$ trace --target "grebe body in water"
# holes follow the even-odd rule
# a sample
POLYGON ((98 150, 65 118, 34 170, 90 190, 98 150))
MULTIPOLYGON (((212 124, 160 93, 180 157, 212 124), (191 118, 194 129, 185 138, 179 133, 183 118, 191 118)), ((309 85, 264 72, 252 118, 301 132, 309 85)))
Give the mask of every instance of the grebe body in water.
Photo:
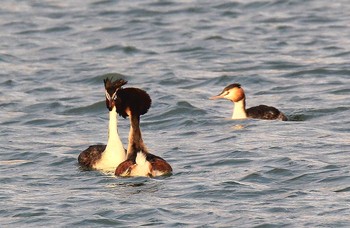
POLYGON ((117 166, 126 159, 125 150, 118 134, 117 125, 117 116, 115 100, 117 91, 122 88, 120 87, 124 85, 128 82, 121 79, 113 81, 108 78, 104 80, 106 101, 106 105, 109 111, 108 141, 106 145, 93 145, 88 148, 79 154, 78 160, 79 164, 84 167, 90 169, 95 169, 105 171, 114 171, 117 166))
POLYGON ((285 116, 282 112, 275 108, 270 106, 262 105, 257 106, 246 109, 245 95, 244 91, 239 83, 234 83, 224 88, 222 92, 218 95, 210 98, 211 99, 217 99, 222 98, 227 99, 233 102, 234 104, 232 119, 242 119, 251 118, 255 119, 274 120, 280 120, 285 121, 289 119, 285 116))
POLYGON ((129 142, 127 152, 127 159, 118 166, 115 171, 115 175, 127 177, 128 176, 141 176, 152 177, 168 175, 172 175, 172 167, 161 157, 149 153, 143 141, 140 128, 140 116, 146 113, 151 105, 151 97, 144 91, 137 88, 126 88, 118 91, 117 94, 117 112, 125 118, 129 115, 130 123, 129 142))

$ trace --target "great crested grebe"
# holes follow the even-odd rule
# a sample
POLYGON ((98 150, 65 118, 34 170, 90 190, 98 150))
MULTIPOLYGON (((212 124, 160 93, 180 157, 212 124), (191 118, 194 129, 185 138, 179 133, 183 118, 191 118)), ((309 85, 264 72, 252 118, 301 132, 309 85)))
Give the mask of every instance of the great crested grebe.
POLYGON ((245 96, 244 90, 242 89, 240 84, 234 83, 224 88, 222 92, 218 95, 210 98, 211 99, 215 99, 224 98, 234 102, 234 105, 232 119, 242 119, 251 118, 255 119, 274 120, 280 120, 284 121, 288 120, 286 116, 276 108, 270 106, 262 105, 257 106, 246 109, 245 96))
POLYGON ((113 81, 107 77, 104 81, 105 89, 106 105, 109 111, 108 141, 106 145, 93 145, 91 146, 79 154, 78 160, 79 164, 84 167, 90 169, 95 169, 105 171, 114 171, 117 166, 126 159, 126 155, 125 150, 118 134, 117 125, 117 116, 115 99, 120 88, 128 82, 120 79, 113 81))
POLYGON ((144 91, 137 88, 127 88, 118 90, 116 104, 118 113, 125 118, 129 115, 130 123, 129 142, 127 152, 127 159, 118 166, 115 171, 115 175, 127 177, 136 176, 142 176, 151 177, 167 175, 171 175, 172 171, 172 167, 161 157, 149 153, 143 141, 140 128, 140 116, 146 113, 151 105, 151 97, 144 91))

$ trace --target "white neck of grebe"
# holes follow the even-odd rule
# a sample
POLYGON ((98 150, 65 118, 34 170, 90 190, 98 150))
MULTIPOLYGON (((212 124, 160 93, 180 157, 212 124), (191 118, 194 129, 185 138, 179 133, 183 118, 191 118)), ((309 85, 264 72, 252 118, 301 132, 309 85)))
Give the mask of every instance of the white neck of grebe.
POLYGON ((243 98, 242 100, 235 102, 234 103, 232 118, 233 119, 245 119, 247 118, 247 114, 245 108, 245 99, 243 98))
POLYGON ((116 107, 112 107, 114 108, 110 111, 109 112, 109 118, 108 135, 108 140, 106 150, 108 150, 118 145, 118 141, 120 141, 117 128, 117 116, 116 107))
POLYGON ((109 113, 108 139, 107 145, 104 152, 103 152, 101 160, 96 164, 96 168, 105 170, 110 171, 108 170, 114 171, 117 166, 122 162, 125 160, 125 150, 119 136, 117 126, 117 114, 116 109, 114 106, 113 108, 109 113))

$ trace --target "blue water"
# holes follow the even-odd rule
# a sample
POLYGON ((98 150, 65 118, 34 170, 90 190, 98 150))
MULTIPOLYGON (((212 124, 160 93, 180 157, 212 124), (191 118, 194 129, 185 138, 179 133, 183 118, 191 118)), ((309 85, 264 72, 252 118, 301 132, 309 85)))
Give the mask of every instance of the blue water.
MULTIPOLYGON (((168 227, 350 227, 350 63, 350 3, 346 0, 331 1, 321 0, 178 1, 168 0, 164 1, 72 0, 65 1, 3 0, 0 7, 0 220, 0 227, 130 227, 145 226, 168 227), (164 158, 172 165, 175 174, 166 178, 119 178, 96 171, 82 171, 77 164, 78 154, 90 145, 107 142, 108 111, 105 107, 103 81, 106 75, 128 79, 128 86, 142 88, 149 93, 153 101, 151 109, 142 117, 141 126, 145 143, 151 152, 164 158), (222 100, 213 101, 208 98, 219 93, 225 86, 235 82, 241 83, 246 92, 248 107, 263 104, 279 107, 292 121, 285 122, 252 120, 231 121, 232 102, 222 100)), ((126 146, 130 121, 119 118, 119 133, 126 146)))

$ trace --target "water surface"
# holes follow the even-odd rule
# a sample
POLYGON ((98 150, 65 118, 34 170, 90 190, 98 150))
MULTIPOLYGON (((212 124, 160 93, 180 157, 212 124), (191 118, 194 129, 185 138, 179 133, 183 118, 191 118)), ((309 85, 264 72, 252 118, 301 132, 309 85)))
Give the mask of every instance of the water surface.
MULTIPOLYGON (((106 0, 70 1, 4 1, 0 5, 0 171, 1 227, 129 227, 142 226, 179 227, 348 227, 350 223, 350 167, 349 69, 350 45, 350 4, 345 0, 332 2, 323 0, 305 1, 171 1, 122 1, 106 0), (173 166, 174 174, 166 178, 119 178, 96 171, 82 171, 77 164, 77 155, 90 145, 107 142, 108 113, 104 103, 103 80, 107 75, 129 80, 128 86, 142 88, 152 96, 153 104, 148 113, 142 117, 141 124, 144 140, 150 151, 166 159, 173 166), (232 105, 229 101, 212 101, 207 98, 220 92, 225 86, 235 82, 241 83, 246 91, 248 107, 261 104, 273 105, 283 111, 292 121, 285 122, 252 120, 230 121, 232 105)), ((119 118, 119 133, 126 147, 129 121, 119 118)))

